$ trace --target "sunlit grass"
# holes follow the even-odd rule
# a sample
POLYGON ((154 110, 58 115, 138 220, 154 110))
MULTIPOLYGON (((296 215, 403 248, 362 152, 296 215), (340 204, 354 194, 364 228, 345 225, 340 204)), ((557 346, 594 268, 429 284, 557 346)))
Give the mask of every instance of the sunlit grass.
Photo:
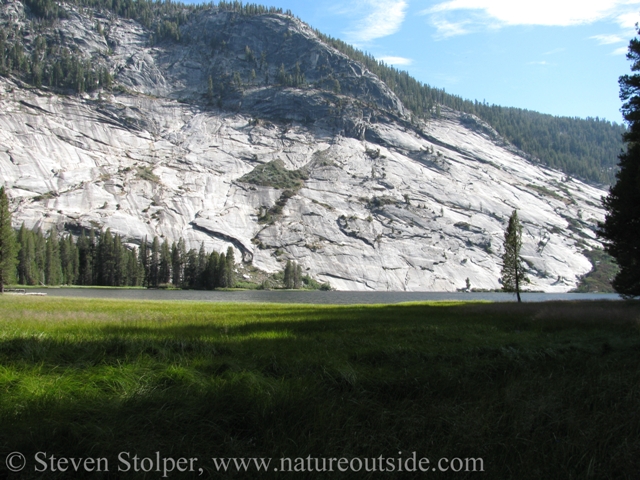
MULTIPOLYGON (((575 302, 520 305, 458 302, 339 306, 95 300, 43 297, 1 296, 0 309, 0 454, 19 450, 26 455, 45 450, 68 456, 102 456, 114 458, 125 449, 145 456, 161 450, 165 455, 212 457, 375 457, 396 455, 399 450, 430 457, 483 457, 488 478, 588 478, 635 478, 640 470, 640 418, 632 413, 640 410, 640 306, 633 302, 575 302)), ((460 473, 456 478, 479 475, 460 473)))

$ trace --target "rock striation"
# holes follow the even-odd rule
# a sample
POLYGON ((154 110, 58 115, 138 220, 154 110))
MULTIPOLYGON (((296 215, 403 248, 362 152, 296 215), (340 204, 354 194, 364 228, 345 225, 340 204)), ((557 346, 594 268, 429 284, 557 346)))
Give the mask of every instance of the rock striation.
MULTIPOLYGON (((504 228, 513 209, 518 209, 523 226, 523 254, 533 289, 559 293, 573 288, 592 267, 582 251, 601 246, 594 232, 604 213, 599 201, 605 191, 532 163, 479 120, 444 108, 439 118, 424 122, 413 119, 390 89, 364 67, 322 42, 310 28, 295 18, 277 14, 246 16, 210 9, 191 17, 180 42, 150 43, 150 33, 134 21, 68 5, 69 17, 53 24, 85 57, 108 66, 114 77, 115 88, 76 96, 27 86, 14 77, 0 78, 0 183, 8 188, 16 226, 66 229, 109 228, 134 245, 158 235, 171 241, 184 237, 189 247, 223 250, 233 245, 239 259, 270 273, 282 269, 289 258, 298 261, 311 276, 342 290, 454 290, 464 288, 468 278, 473 288, 498 289, 504 228), (266 164, 304 173, 294 188, 245 180, 266 164), (96 32, 95 21, 104 23, 103 34, 96 32)), ((8 0, 0 6, 2 22, 28 22, 28 13, 20 2, 8 0)))

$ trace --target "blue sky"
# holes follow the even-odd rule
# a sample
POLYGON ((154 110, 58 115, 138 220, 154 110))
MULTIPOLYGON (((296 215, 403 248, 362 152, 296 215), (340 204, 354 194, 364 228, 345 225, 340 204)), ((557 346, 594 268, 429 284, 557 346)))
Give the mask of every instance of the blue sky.
POLYGON ((598 117, 621 123, 618 77, 629 72, 630 63, 625 56, 629 40, 635 35, 634 25, 640 21, 640 0, 316 0, 309 2, 286 0, 264 0, 256 3, 289 9, 297 16, 322 32, 341 39, 410 74, 420 81, 472 100, 530 109, 556 115, 583 117, 598 117))

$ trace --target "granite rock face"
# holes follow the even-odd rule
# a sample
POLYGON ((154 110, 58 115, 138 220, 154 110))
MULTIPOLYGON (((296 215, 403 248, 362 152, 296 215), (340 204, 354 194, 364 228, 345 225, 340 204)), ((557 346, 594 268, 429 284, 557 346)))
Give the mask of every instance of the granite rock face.
MULTIPOLYGON (((428 123, 412 121, 396 96, 372 73, 319 40, 311 29, 296 19, 276 14, 246 17, 212 11, 193 17, 183 31, 188 40, 150 46, 148 32, 134 21, 88 15, 69 7, 70 17, 56 24, 87 57, 109 66, 118 89, 71 96, 27 87, 14 78, 0 78, 0 183, 8 188, 15 225, 66 228, 110 228, 134 245, 157 235, 170 240, 185 238, 189 247, 223 250, 233 245, 239 258, 269 272, 283 269, 287 259, 297 260, 312 277, 343 290, 455 290, 465 287, 467 277, 473 288, 499 288, 503 235, 508 217, 516 207, 524 227, 523 254, 533 289, 558 292, 570 290, 592 266, 582 251, 600 245, 594 232, 603 215, 600 199, 607 192, 531 163, 475 118, 444 109, 441 117, 428 123), (279 159, 286 169, 306 171, 302 185, 284 194, 286 189, 240 182, 240 178, 262 165, 279 159), (304 73, 304 83, 297 87, 275 84, 282 65, 287 74, 304 73), (103 36, 94 31, 95 18, 105 23, 103 36), (332 78, 339 80, 340 90, 331 87, 332 78)), ((2 21, 19 21, 25 14, 21 3, 8 0, 2 7, 2 21)))

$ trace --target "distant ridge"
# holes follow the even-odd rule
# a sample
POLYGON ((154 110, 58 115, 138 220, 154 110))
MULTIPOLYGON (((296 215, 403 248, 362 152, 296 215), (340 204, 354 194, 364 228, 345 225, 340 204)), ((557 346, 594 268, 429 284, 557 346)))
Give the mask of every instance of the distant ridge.
POLYGON ((618 161, 618 155, 623 147, 622 134, 627 130, 624 125, 602 119, 555 116, 525 109, 495 105, 468 100, 422 83, 410 76, 407 72, 391 67, 342 41, 316 31, 320 38, 354 60, 361 62, 391 88, 409 110, 419 117, 425 119, 438 115, 436 105, 441 104, 458 111, 475 115, 488 123, 506 140, 541 163, 591 183, 608 185, 614 182, 618 161))

